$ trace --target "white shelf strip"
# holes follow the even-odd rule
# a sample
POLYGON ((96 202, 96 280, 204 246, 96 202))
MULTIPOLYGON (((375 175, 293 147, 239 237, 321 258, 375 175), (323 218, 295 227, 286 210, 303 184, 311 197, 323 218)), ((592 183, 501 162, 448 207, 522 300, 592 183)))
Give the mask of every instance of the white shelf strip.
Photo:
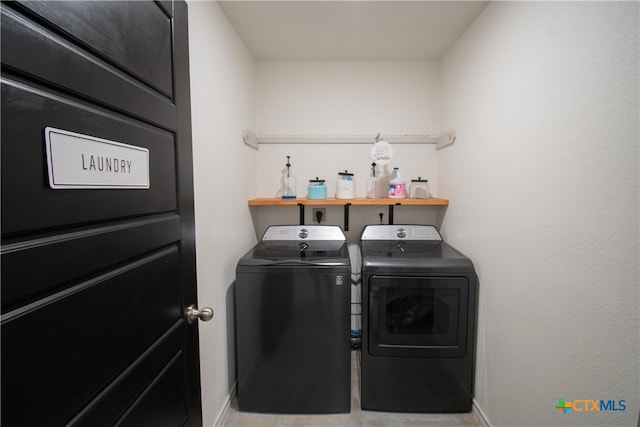
MULTIPOLYGON (((376 142, 376 135, 263 135, 261 136, 256 136, 257 143, 260 144, 372 144, 376 142)), ((422 135, 382 135, 382 139, 387 142, 393 144, 436 144, 438 140, 438 136, 422 135)))
MULTIPOLYGON (((376 136, 370 135, 267 135, 257 136, 250 131, 245 129, 243 132, 243 139, 244 143, 256 149, 261 144, 372 144, 376 142, 376 136)), ((438 136, 426 135, 382 135, 381 139, 391 144, 436 144, 438 149, 445 147, 452 144, 456 141, 456 130, 450 130, 438 136)))

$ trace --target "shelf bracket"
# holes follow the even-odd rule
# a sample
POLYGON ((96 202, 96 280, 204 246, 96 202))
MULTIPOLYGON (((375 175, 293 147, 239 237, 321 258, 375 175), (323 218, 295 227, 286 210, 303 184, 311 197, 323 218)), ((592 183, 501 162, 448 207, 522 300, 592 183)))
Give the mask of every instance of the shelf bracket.
MULTIPOLYGON (((390 205, 388 207, 388 223, 389 225, 393 225, 394 223, 394 205, 390 205)), ((395 206, 401 206, 401 202, 400 204, 399 202, 395 204, 395 206)))
POLYGON ((344 206, 344 232, 349 231, 349 208, 351 205, 351 203, 346 203, 344 206))
POLYGON ((257 150, 258 148, 258 140, 255 134, 249 130, 243 129, 242 134, 243 143, 257 150))
POLYGON ((300 225, 304 225, 305 219, 305 207, 303 203, 298 203, 299 209, 299 219, 300 225))
POLYGON ((441 149, 447 146, 451 145, 455 142, 457 137, 456 134, 456 130, 450 130, 452 131, 445 132, 441 135, 438 138, 436 144, 436 149, 441 149))

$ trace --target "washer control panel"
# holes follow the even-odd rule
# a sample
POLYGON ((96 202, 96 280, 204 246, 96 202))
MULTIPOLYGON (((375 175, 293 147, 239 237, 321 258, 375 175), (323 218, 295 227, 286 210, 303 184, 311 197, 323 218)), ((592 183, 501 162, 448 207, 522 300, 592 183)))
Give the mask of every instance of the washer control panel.
POLYGON ((436 227, 431 225, 370 225, 365 227, 361 236, 361 240, 410 240, 427 241, 442 242, 442 238, 436 227))
POLYGON ((328 240, 337 241, 346 241, 346 237, 340 226, 318 225, 284 225, 282 226, 269 226, 262 237, 262 241, 301 241, 299 240, 314 241, 328 240))

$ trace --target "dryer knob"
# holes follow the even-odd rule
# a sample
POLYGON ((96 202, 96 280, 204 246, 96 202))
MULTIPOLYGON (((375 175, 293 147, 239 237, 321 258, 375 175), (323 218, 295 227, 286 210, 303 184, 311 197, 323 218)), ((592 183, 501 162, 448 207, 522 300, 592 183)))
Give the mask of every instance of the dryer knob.
POLYGON ((299 238, 304 239, 306 239, 309 235, 309 233, 307 229, 301 229, 299 233, 299 238))
POLYGON ((405 238, 407 235, 406 230, 402 228, 399 228, 397 231, 397 237, 400 238, 405 238))

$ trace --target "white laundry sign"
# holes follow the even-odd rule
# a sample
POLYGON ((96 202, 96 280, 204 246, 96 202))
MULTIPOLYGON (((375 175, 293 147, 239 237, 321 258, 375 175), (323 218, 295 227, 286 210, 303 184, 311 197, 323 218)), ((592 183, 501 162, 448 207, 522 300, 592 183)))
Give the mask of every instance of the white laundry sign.
POLYGON ((149 149, 59 129, 48 127, 45 130, 45 141, 50 187, 54 189, 146 189, 150 188, 149 159, 149 149))
POLYGON ((385 141, 381 140, 373 144, 370 152, 372 160, 379 165, 383 165, 388 164, 392 160, 393 156, 393 147, 385 141))

